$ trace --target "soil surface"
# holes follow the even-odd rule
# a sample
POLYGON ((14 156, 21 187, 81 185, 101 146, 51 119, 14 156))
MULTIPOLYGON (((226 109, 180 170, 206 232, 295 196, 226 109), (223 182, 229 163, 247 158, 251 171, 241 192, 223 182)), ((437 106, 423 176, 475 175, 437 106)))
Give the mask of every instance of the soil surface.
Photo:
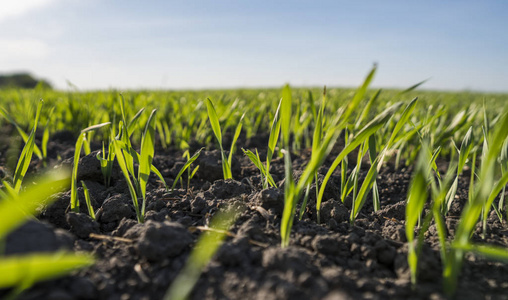
MULTIPOLYGON (((311 189, 310 199, 301 221, 296 220, 292 229, 290 247, 280 248, 280 223, 283 206, 283 188, 262 188, 258 169, 239 151, 232 161, 234 180, 222 180, 221 154, 216 150, 204 150, 194 165, 201 166, 189 186, 168 192, 152 173, 148 187, 145 224, 138 224, 125 180, 115 167, 110 187, 106 187, 95 152, 81 158, 79 165, 79 180, 84 180, 89 189, 93 205, 97 212, 97 222, 87 215, 82 188, 78 189, 82 213, 69 213, 70 191, 60 194, 57 201, 48 207, 41 207, 38 219, 29 221, 8 236, 5 250, 7 254, 52 251, 60 249, 91 253, 98 259, 95 265, 59 279, 39 283, 23 293, 19 299, 161 299, 172 282, 182 269, 201 232, 198 226, 205 226, 219 209, 242 205, 243 210, 230 230, 231 234, 205 269, 191 295, 193 299, 445 299, 442 288, 438 238, 432 225, 427 234, 420 265, 418 286, 412 290, 407 260, 407 245, 404 226, 405 201, 412 172, 410 167, 395 169, 389 161, 377 177, 382 209, 374 213, 370 195, 354 226, 349 223, 349 201, 341 202, 338 195, 340 178, 339 172, 329 182, 322 207, 322 223, 317 225, 315 207, 315 188, 311 189)), ((508 299, 508 265, 467 254, 463 266, 455 299, 508 299)), ((72 134, 61 132, 52 137, 49 146, 50 165, 59 166, 72 163, 74 141, 72 134)), ((158 149, 153 162, 170 185, 185 162, 181 151, 158 149)), ((467 200, 468 174, 460 180, 456 199, 446 221, 451 239, 463 206, 467 200)), ((488 234, 484 242, 508 247, 508 228, 491 214, 488 225, 488 234)), ((283 186, 284 168, 282 158, 274 158, 270 172, 279 186, 283 186)), ((308 151, 292 154, 295 177, 299 176, 310 155, 308 151)), ((238 145, 264 153, 268 137, 259 137, 238 145)), ((319 171, 322 178, 334 157, 334 153, 319 171)), ((42 166, 35 159, 29 172, 36 173, 42 166)), ((472 238, 482 242, 479 228, 472 238)), ((365 163, 362 175, 367 173, 369 164, 365 163)), ((0 298, 9 291, 0 291, 0 298)), ((0 159, 0 164, 6 165, 5 159, 0 159)))

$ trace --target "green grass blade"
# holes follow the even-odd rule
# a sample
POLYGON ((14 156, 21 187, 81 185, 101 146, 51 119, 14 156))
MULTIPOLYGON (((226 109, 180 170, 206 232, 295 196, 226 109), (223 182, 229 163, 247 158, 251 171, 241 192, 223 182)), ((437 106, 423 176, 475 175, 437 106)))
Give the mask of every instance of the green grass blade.
POLYGON ((398 93, 398 95, 401 95, 409 92, 414 90, 425 83, 429 80, 431 79, 429 78, 424 80, 420 82, 419 82, 408 88, 398 93))
POLYGON ((233 154, 234 154, 235 146, 238 138, 241 132, 243 123, 243 120, 245 116, 245 112, 241 117, 239 123, 237 124, 231 145, 230 152, 228 158, 228 164, 231 166, 233 154))
POLYGON ((281 128, 281 118, 279 117, 281 105, 282 103, 282 98, 279 102, 278 106, 273 119, 270 131, 267 154, 267 169, 269 172, 270 164, 271 160, 275 151, 275 147, 276 147, 278 141, 281 128))
POLYGON ((63 275, 77 269, 92 265, 95 261, 90 255, 61 252, 56 253, 42 254, 43 253, 24 255, 16 255, 0 258, 0 274, 8 274, 8 276, 0 276, 0 288, 18 287, 22 290, 28 288, 39 281, 52 279, 63 275))
POLYGON ((173 282, 164 297, 165 300, 183 300, 188 299, 203 270, 215 254, 222 244, 226 236, 228 230, 233 224, 237 216, 241 212, 235 211, 228 211, 224 212, 220 212, 216 215, 213 218, 210 225, 210 230, 208 230, 201 235, 196 245, 193 249, 185 266, 178 276, 173 282))
POLYGON ((127 126, 128 131, 130 135, 129 136, 134 132, 135 127, 136 127, 140 117, 144 111, 145 109, 146 108, 141 108, 130 121, 127 126))
POLYGON ((72 175, 71 186, 71 200, 70 198, 71 210, 74 212, 79 213, 79 205, 77 189, 77 180, 78 166, 82 147, 84 139, 86 138, 86 133, 81 133, 77 140, 75 145, 75 149, 73 161, 72 175))
POLYGON ((185 170, 189 168, 192 163, 198 158, 201 152, 204 148, 200 148, 192 157, 190 157, 181 169, 175 178, 174 182, 171 188, 173 191, 178 181, 182 175, 185 171, 185 170))
POLYGON ((362 124, 363 120, 367 118, 372 106, 376 101, 378 98, 382 90, 380 89, 378 89, 365 106, 361 113, 358 117, 355 123, 355 129, 360 128, 361 124, 362 124))
POLYGON ((285 85, 282 91, 281 108, 280 107, 281 118, 281 122, 282 140, 284 149, 289 150, 289 142, 291 130, 292 106, 292 94, 291 89, 289 85, 285 85))
POLYGON ((358 106, 361 101, 364 97, 371 82, 376 72, 377 67, 375 64, 365 79, 363 83, 357 90, 352 100, 347 107, 342 117, 343 122, 347 122, 350 116, 353 112, 358 106))
POLYGON ((0 238, 5 237, 7 233, 14 229, 25 221, 27 216, 35 213, 37 208, 43 203, 49 203, 55 200, 50 198, 50 196, 69 187, 70 182, 70 177, 68 173, 64 171, 60 171, 58 172, 50 172, 45 174, 34 180, 37 184, 30 186, 18 195, 12 195, 8 198, 0 201, 0 231, 0 238))
POLYGON ((457 175, 460 175, 466 162, 469 155, 474 145, 473 143, 472 132, 472 126, 471 126, 464 137, 462 141, 461 148, 460 146, 459 159, 458 170, 457 175))
MULTIPOLYGON (((129 175, 129 171, 127 169, 127 163, 122 149, 125 145, 122 141, 117 140, 113 140, 114 149, 116 158, 119 165, 126 181, 127 182, 132 201, 136 212, 137 218, 139 223, 143 223, 144 219, 140 212, 136 191, 134 186, 129 175)), ((129 155, 131 154, 126 154, 129 155)))
POLYGON ((354 202, 353 210, 351 211, 350 218, 350 222, 353 223, 357 217, 366 200, 367 194, 371 189, 376 179, 377 173, 377 158, 370 168, 363 182, 354 202))
POLYGON ((35 136, 38 122, 42 108, 43 101, 41 99, 37 107, 35 118, 34 125, 31 132, 29 137, 22 151, 16 167, 14 176, 13 181, 14 190, 18 193, 21 188, 22 182, 30 164, 35 144, 35 136))
POLYGON ((396 103, 378 115, 353 137, 346 146, 339 154, 334 161, 325 176, 321 185, 319 194, 316 205, 317 210, 320 211, 320 207, 324 193, 325 188, 330 178, 337 167, 344 157, 355 149, 380 128, 384 125, 396 110, 400 107, 401 103, 396 103))
POLYGON ((83 187, 85 198, 86 203, 90 217, 95 220, 95 213, 93 208, 91 204, 91 200, 90 198, 89 191, 84 181, 81 181, 81 183, 83 187))
POLYGON ((208 97, 206 103, 207 107, 208 115, 212 128, 213 132, 217 139, 221 148, 222 148, 222 137, 220 125, 218 116, 217 115, 215 108, 212 101, 208 97))
POLYGON ((146 188, 151 170, 154 155, 155 147, 155 120, 156 110, 154 109, 151 113, 147 122, 145 128, 143 135, 142 135, 140 155, 138 171, 138 181, 142 198, 143 198, 141 213, 144 217, 145 212, 146 200, 146 188))
POLYGON ((425 202, 427 201, 427 179, 429 175, 428 164, 429 159, 428 152, 425 143, 423 148, 420 152, 416 170, 410 185, 406 207, 405 231, 409 246, 408 257, 408 263, 410 267, 412 285, 416 284, 416 276, 418 259, 414 242, 415 240, 414 231, 423 210, 425 202))

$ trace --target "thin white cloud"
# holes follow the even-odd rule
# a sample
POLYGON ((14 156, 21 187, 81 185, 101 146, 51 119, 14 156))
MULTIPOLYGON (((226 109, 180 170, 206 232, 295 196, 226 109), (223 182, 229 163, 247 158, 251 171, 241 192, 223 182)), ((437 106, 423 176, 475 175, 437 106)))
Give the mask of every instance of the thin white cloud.
POLYGON ((18 0, 14 1, 4 1, 1 6, 0 13, 0 22, 13 17, 19 17, 31 11, 32 10, 44 7, 55 1, 53 0, 18 0))
POLYGON ((12 60, 27 59, 40 59, 45 57, 49 54, 50 50, 49 46, 43 41, 36 39, 27 38, 25 39, 0 39, 0 43, 3 47, 0 47, 0 57, 7 58, 12 61, 12 60))

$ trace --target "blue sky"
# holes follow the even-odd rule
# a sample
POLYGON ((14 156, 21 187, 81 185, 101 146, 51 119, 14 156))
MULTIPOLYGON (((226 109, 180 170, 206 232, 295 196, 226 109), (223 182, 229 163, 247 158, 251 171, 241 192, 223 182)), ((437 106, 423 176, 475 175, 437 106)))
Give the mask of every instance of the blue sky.
POLYGON ((231 1, 183 1, 17 0, 3 6, 0 16, 0 72, 27 71, 50 80, 57 88, 66 89, 68 80, 81 89, 136 88, 178 89, 187 88, 261 87, 278 87, 288 82, 296 86, 358 86, 375 61, 380 66, 373 86, 404 88, 431 77, 424 87, 428 89, 455 90, 508 91, 508 1, 231 1))

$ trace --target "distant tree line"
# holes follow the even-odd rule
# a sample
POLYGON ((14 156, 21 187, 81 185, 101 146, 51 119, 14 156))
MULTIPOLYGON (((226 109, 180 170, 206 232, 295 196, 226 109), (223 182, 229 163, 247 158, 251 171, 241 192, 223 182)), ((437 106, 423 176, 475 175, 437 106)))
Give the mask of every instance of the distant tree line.
POLYGON ((47 88, 52 88, 49 82, 45 80, 41 79, 36 79, 31 75, 27 73, 15 73, 17 74, 12 74, 0 75, 0 88, 20 88, 31 89, 37 87, 38 85, 47 88))

